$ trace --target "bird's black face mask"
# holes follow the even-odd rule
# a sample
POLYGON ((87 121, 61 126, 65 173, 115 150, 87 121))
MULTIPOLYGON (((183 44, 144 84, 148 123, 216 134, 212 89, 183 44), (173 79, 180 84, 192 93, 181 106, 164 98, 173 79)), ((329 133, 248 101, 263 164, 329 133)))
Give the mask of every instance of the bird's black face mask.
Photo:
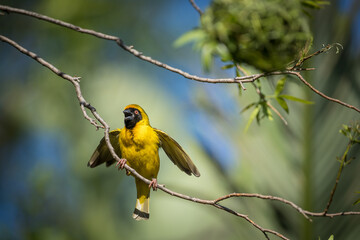
POLYGON ((129 109, 125 109, 123 112, 125 116, 124 120, 125 126, 127 129, 131 129, 135 127, 136 123, 142 120, 142 116, 139 110, 135 108, 127 108, 129 109))

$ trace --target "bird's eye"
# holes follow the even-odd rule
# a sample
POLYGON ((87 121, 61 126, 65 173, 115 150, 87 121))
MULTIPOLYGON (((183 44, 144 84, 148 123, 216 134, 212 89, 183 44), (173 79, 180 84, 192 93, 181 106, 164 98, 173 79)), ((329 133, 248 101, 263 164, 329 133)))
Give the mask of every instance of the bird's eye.
POLYGON ((140 111, 136 110, 133 112, 137 115, 140 113, 138 112, 140 111))

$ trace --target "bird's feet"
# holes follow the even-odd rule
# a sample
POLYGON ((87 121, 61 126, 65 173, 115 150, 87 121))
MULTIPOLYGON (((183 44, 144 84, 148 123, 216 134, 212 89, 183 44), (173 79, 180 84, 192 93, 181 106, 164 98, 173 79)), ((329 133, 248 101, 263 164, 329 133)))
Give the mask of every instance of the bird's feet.
POLYGON ((121 158, 123 159, 118 160, 118 163, 117 161, 116 167, 118 167, 118 171, 119 170, 124 168, 127 161, 128 160, 121 158))
POLYGON ((149 185, 149 189, 150 188, 152 187, 154 191, 156 191, 158 186, 157 181, 157 179, 156 178, 152 178, 152 180, 149 185))

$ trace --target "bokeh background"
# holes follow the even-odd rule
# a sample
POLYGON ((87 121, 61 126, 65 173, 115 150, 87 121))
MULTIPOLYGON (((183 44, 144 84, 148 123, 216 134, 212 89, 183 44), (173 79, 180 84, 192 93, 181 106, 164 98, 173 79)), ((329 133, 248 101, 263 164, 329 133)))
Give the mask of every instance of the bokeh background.
MULTIPOLYGON (((175 191, 206 199, 213 199, 231 192, 248 192, 274 195, 290 200, 308 210, 322 211, 326 204, 340 164, 335 160, 345 149, 348 140, 338 132, 342 124, 360 119, 358 113, 322 99, 291 77, 286 92, 315 102, 308 106, 298 103, 290 103, 290 115, 282 111, 289 123, 286 127, 277 116, 273 121, 264 120, 260 126, 254 123, 245 134, 244 129, 250 113, 240 114, 242 108, 258 97, 250 86, 241 96, 236 85, 229 85, 197 83, 138 59, 118 47, 115 43, 82 34, 25 16, 12 14, 0 16, 0 33, 16 41, 68 74, 82 77, 81 85, 84 96, 113 129, 124 126, 122 110, 127 104, 136 103, 144 107, 148 114, 152 125, 169 133, 183 146, 196 164, 202 174, 200 178, 189 177, 181 172, 161 153, 160 183, 175 191)), ((5 43, 0 44, 0 239, 264 239, 263 234, 244 220, 211 207, 180 200, 159 191, 151 193, 151 219, 145 222, 136 222, 131 218, 136 196, 134 180, 112 167, 87 168, 87 161, 103 135, 83 118, 72 85, 5 43)), ((174 48, 173 43, 180 35, 199 25, 199 16, 188 1, 73 0, 36 0, 30 1, 2 0, 1 4, 31 10, 87 28, 118 36, 144 54, 196 75, 215 77, 232 77, 234 72, 222 70, 217 62, 210 73, 203 73, 199 54, 189 46, 174 48)), ((329 43, 340 42, 345 48, 338 54, 332 51, 314 58, 311 63, 317 70, 306 75, 313 85, 328 95, 360 107, 360 2, 356 0, 333 0, 330 5, 315 13, 310 20, 314 35, 314 51, 329 43)), ((232 199, 223 203, 247 215, 263 227, 273 229, 292 239, 328 239, 332 233, 336 239, 360 239, 360 217, 317 218, 311 223, 295 210, 280 203, 256 199, 232 199)), ((360 204, 353 206, 360 190, 360 159, 355 159, 343 172, 330 212, 360 210, 360 204)), ((275 80, 262 79, 263 86, 271 93, 275 80)), ((198 0, 198 5, 204 10, 210 2, 198 0)), ((359 157, 359 147, 352 149, 350 155, 359 157)))

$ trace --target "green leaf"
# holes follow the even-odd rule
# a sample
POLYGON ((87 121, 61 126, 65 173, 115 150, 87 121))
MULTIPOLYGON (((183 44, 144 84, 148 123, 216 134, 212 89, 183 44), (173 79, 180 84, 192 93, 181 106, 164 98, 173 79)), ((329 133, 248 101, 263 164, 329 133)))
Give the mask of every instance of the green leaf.
POLYGON ((312 2, 308 1, 305 1, 301 3, 303 4, 303 5, 310 8, 319 9, 320 7, 316 4, 312 2))
POLYGON ((242 96, 243 89, 240 83, 238 83, 239 96, 242 96))
POLYGON ((241 73, 237 67, 235 68, 236 76, 239 77, 241 76, 241 73))
POLYGON ((273 121, 273 116, 271 111, 269 107, 265 110, 267 110, 266 115, 270 121, 273 121))
POLYGON ((300 102, 306 104, 313 104, 314 102, 302 99, 289 95, 280 95, 278 96, 289 100, 294 101, 300 102))
POLYGON ((199 29, 195 29, 185 33, 178 38, 173 44, 173 46, 177 48, 186 44, 190 42, 193 42, 198 41, 205 38, 206 36, 205 32, 203 30, 199 29))
POLYGON ((342 129, 340 129, 339 132, 342 133, 346 138, 347 134, 343 129, 342 129))
POLYGON ((206 45, 205 43, 201 50, 201 58, 202 64, 204 68, 205 71, 209 71, 212 65, 213 55, 212 55, 215 48, 214 44, 210 43, 207 43, 206 45))
POLYGON ((320 9, 324 6, 322 5, 329 5, 330 3, 329 1, 325 1, 309 0, 306 0, 302 1, 302 4, 306 7, 312 8, 315 9, 320 9))
MULTIPOLYGON (((360 202, 360 198, 354 202, 353 205, 359 204, 360 202)), ((360 194, 360 191, 356 192, 356 193, 360 194)))
POLYGON ((334 236, 332 235, 331 235, 328 240, 334 240, 334 236))
POLYGON ((220 57, 221 57, 221 61, 225 62, 230 61, 231 61, 232 58, 228 50, 224 44, 217 44, 216 49, 216 54, 217 52, 220 57))
POLYGON ((344 124, 342 126, 345 131, 349 132, 349 126, 344 124))
POLYGON ((258 116, 261 106, 259 105, 258 104, 254 110, 253 110, 251 114, 244 130, 244 132, 248 132, 247 131, 254 119, 258 116))
POLYGON ((287 104, 285 100, 283 99, 285 98, 280 97, 276 97, 276 99, 280 106, 288 113, 289 113, 289 109, 287 104))
POLYGON ((260 120, 264 117, 261 117, 260 110, 262 109, 259 109, 259 111, 257 115, 256 116, 256 121, 259 126, 260 124, 260 120))
POLYGON ((245 107, 241 112, 242 113, 249 109, 258 103, 254 102, 250 104, 245 107))
MULTIPOLYGON (((264 116, 265 117, 266 117, 271 121, 273 120, 272 113, 269 106, 267 105, 267 101, 262 101, 261 103, 262 109, 264 116)), ((258 124, 260 123, 260 119, 258 117, 258 124)))
POLYGON ((277 96, 283 91, 285 85, 286 79, 286 77, 284 77, 278 81, 276 87, 274 95, 277 96))
POLYGON ((222 68, 223 70, 232 68, 236 65, 232 64, 229 64, 222 66, 221 70, 222 68))

